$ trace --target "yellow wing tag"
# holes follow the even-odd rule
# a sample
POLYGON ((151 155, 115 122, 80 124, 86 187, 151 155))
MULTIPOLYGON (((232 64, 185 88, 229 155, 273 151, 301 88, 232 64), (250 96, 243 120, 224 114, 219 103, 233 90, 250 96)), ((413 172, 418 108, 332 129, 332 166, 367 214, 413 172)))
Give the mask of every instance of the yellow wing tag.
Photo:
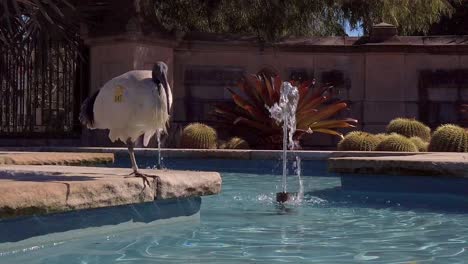
POLYGON ((114 96, 114 102, 118 103, 122 103, 123 101, 123 97, 125 89, 125 88, 121 86, 117 86, 115 89, 114 96))

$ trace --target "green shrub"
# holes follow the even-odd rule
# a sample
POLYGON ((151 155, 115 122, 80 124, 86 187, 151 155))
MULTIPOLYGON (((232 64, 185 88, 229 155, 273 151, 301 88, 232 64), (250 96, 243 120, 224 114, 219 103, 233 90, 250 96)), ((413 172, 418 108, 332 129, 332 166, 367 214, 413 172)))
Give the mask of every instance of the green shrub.
POLYGON ((418 121, 414 119, 402 118, 396 118, 391 121, 387 126, 386 131, 388 134, 395 133, 405 136, 409 138, 416 136, 427 142, 430 140, 431 135, 431 131, 429 127, 418 121))
POLYGON ((428 151, 428 147, 429 143, 425 141, 418 137, 411 137, 410 139, 413 143, 418 149, 419 152, 426 152, 428 151))
POLYGON ((379 151, 385 151, 406 152, 418 152, 418 149, 414 143, 408 138, 404 136, 394 133, 385 138, 377 147, 376 150, 379 151))
POLYGON ((217 134, 215 130, 211 127, 204 124, 198 123, 192 123, 185 127, 182 132, 180 142, 180 147, 184 148, 197 149, 217 149, 217 134))
POLYGON ((338 150, 343 151, 372 151, 376 148, 380 141, 380 139, 374 135, 370 134, 366 132, 358 131, 354 131, 347 134, 338 144, 338 150))
POLYGON ((456 125, 448 124, 438 127, 434 133, 430 142, 429 147, 429 151, 434 152, 468 152, 468 132, 463 128, 456 125))
POLYGON ((226 142, 222 145, 222 148, 220 145, 220 148, 229 149, 250 149, 248 142, 241 138, 237 137, 232 137, 226 142))

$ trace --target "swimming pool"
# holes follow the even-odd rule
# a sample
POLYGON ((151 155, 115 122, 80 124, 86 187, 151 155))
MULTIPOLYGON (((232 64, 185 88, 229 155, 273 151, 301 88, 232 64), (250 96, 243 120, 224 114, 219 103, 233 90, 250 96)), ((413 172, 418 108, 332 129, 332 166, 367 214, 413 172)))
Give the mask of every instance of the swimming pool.
MULTIPOLYGON (((0 256, 0 263, 242 263, 466 263, 468 259, 468 201, 464 195, 423 192, 414 194, 396 191, 388 192, 359 191, 343 188, 340 176, 326 174, 326 164, 322 161, 311 161, 303 163, 306 195, 303 204, 280 206, 274 202, 275 193, 280 190, 281 178, 276 174, 280 169, 280 162, 274 161, 189 160, 166 160, 165 165, 170 168, 185 169, 208 169, 222 171, 223 189, 221 194, 209 197, 203 197, 199 216, 177 223, 143 226, 137 229, 122 232, 118 230, 104 234, 92 233, 78 239, 66 240, 49 244, 45 242, 16 252, 3 252, 0 256)), ((141 166, 152 166, 153 159, 141 159, 141 166)), ((290 190, 295 190, 297 186, 295 178, 289 177, 290 190)), ((118 166, 128 166, 126 157, 117 159, 118 166)), ((397 177, 388 182, 405 182, 406 177, 397 177)), ((435 178, 419 177, 420 182, 430 182, 435 178)))

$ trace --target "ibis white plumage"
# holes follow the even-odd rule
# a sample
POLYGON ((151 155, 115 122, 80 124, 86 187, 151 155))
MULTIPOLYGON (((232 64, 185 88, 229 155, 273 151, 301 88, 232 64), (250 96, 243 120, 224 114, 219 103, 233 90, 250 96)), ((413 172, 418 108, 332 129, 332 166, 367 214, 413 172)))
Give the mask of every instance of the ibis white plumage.
POLYGON ((134 150, 135 141, 142 135, 144 135, 143 142, 144 146, 147 146, 152 136, 159 130, 166 130, 167 124, 169 120, 172 104, 172 93, 171 88, 167 80, 167 74, 168 66, 163 62, 157 62, 154 66, 152 71, 146 70, 136 70, 125 73, 110 80, 106 83, 93 95, 85 100, 81 106, 80 121, 90 129, 109 129, 109 139, 114 142, 120 140, 127 145, 132 164, 133 174, 139 177, 146 177, 139 170, 135 159, 134 150))

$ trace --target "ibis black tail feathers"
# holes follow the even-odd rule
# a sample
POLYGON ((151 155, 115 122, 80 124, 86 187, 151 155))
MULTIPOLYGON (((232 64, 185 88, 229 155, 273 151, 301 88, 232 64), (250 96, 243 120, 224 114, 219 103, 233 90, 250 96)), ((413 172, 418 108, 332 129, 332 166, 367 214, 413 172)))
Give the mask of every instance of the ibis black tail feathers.
POLYGON ((96 98, 99 93, 99 89, 91 96, 85 99, 81 106, 80 112, 79 119, 81 123, 89 128, 93 128, 95 120, 94 119, 94 105, 96 98))

